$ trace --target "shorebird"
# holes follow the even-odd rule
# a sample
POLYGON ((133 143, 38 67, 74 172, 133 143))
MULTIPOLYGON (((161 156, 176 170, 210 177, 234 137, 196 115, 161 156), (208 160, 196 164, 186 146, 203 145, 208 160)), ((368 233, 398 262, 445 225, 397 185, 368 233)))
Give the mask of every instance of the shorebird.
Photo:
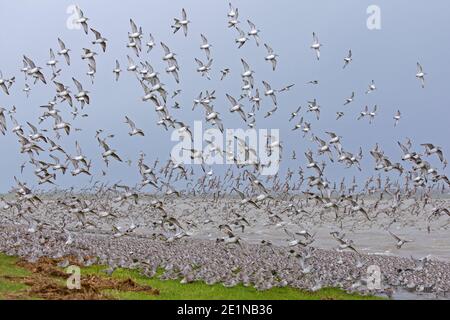
MULTIPOLYGON (((287 240, 288 242, 288 246, 291 247, 300 246, 305 247, 308 245, 307 244, 302 242, 301 239, 296 237, 297 235, 306 238, 310 238, 310 235, 306 231, 302 232, 292 232, 285 228, 283 228, 283 231, 291 238, 287 240)), ((303 264, 303 273, 310 273, 308 272, 310 271, 306 272, 306 271, 303 264)), ((301 260, 305 262, 305 259, 303 259, 301 260)))
POLYGON ((368 116, 369 113, 368 106, 366 105, 364 110, 360 112, 360 114, 357 119, 358 120, 359 120, 367 116, 368 116))
POLYGON ((311 130, 311 124, 305 121, 304 124, 303 128, 301 129, 304 134, 303 136, 305 137, 311 130))
POLYGON ((125 116, 125 123, 126 123, 130 126, 131 130, 128 134, 131 136, 139 135, 141 136, 145 136, 143 130, 137 128, 134 122, 127 116, 125 116))
POLYGON ((50 60, 45 64, 51 67, 54 72, 56 67, 56 66, 58 62, 55 57, 55 55, 52 49, 50 49, 49 52, 50 60))
POLYGON ((140 53, 141 49, 137 41, 133 40, 133 41, 128 42, 126 46, 128 48, 134 49, 133 50, 137 57, 140 57, 140 53))
POLYGON ((341 251, 346 250, 344 249, 349 249, 359 254, 359 252, 355 249, 354 244, 352 240, 336 237, 334 237, 335 240, 339 242, 338 250, 341 251))
POLYGON ((368 221, 372 221, 371 220, 367 212, 358 202, 354 200, 350 200, 351 206, 351 211, 354 212, 359 212, 363 214, 366 218, 368 221))
POLYGON ((126 46, 127 48, 131 48, 137 57, 140 57, 140 54, 141 48, 137 41, 133 40, 129 42, 128 42, 126 46))
POLYGON ((295 84, 292 84, 288 85, 276 91, 280 92, 282 92, 289 91, 293 86, 294 88, 295 84))
POLYGON ((138 28, 134 21, 131 18, 130 20, 131 32, 132 33, 128 32, 128 36, 131 41, 129 43, 134 42, 138 48, 141 48, 141 39, 143 36, 142 27, 140 27, 138 28))
POLYGON ((175 56, 176 56, 176 54, 170 51, 169 47, 162 42, 161 41, 161 45, 164 51, 164 55, 165 54, 162 59, 165 61, 169 62, 170 61, 174 62, 175 65, 178 66, 175 56))
POLYGON ((277 99, 275 94, 275 90, 271 88, 270 84, 265 81, 262 81, 263 85, 264 85, 265 89, 264 95, 266 96, 270 96, 275 106, 277 105, 277 99))
POLYGON ((261 31, 258 29, 257 29, 256 25, 249 20, 247 20, 248 23, 250 27, 250 31, 248 32, 248 36, 253 36, 256 42, 257 46, 259 46, 259 35, 257 34, 261 31))
POLYGON ((315 139, 318 144, 319 144, 319 148, 318 152, 320 155, 325 153, 328 155, 331 162, 335 162, 334 161, 332 157, 333 156, 329 145, 323 140, 319 138, 316 135, 315 139))
POLYGON ((422 88, 426 87, 425 86, 425 77, 426 73, 424 73, 423 69, 420 63, 418 61, 417 63, 417 70, 416 77, 419 81, 420 80, 422 88))
POLYGON ((230 72, 230 69, 228 68, 224 68, 226 69, 223 69, 219 72, 221 72, 221 80, 220 78, 221 82, 230 72))
POLYGON ((96 68, 95 63, 89 62, 88 65, 89 70, 86 74, 90 77, 92 85, 93 83, 94 85, 94 80, 96 72, 96 68))
POLYGON ((85 167, 80 167, 79 162, 75 160, 71 160, 72 165, 74 168, 75 169, 71 171, 72 176, 77 176, 81 174, 85 174, 89 176, 91 176, 91 173, 89 172, 91 163, 87 163, 89 164, 85 167))
POLYGON ((83 11, 77 6, 76 5, 76 9, 78 17, 75 21, 77 23, 81 24, 84 30, 86 35, 88 34, 88 26, 87 21, 90 19, 86 17, 85 18, 83 11))
POLYGON ((267 44, 264 44, 265 47, 268 53, 268 54, 265 58, 265 60, 271 62, 273 71, 275 71, 277 64, 277 59, 278 55, 274 53, 273 49, 267 44))
POLYGON ((355 93, 356 92, 352 92, 351 96, 345 99, 347 100, 345 102, 344 105, 347 105, 354 101, 355 93))
POLYGON ((174 18, 175 23, 171 26, 174 30, 174 34, 175 33, 181 28, 183 28, 184 34, 186 37, 187 35, 188 29, 188 25, 190 22, 187 18, 186 12, 184 8, 182 10, 182 15, 181 19, 174 18))
MULTIPOLYGON (((248 171, 246 171, 246 173, 251 184, 253 188, 265 194, 267 194, 269 193, 267 189, 261 181, 255 175, 248 171)), ((241 142, 240 143, 245 145, 245 149, 248 149, 254 155, 256 155, 256 151, 252 149, 248 146, 246 142, 241 139, 236 139, 241 142)))
POLYGON ((81 147, 78 141, 75 141, 76 152, 76 156, 72 157, 69 158, 74 161, 83 163, 86 167, 88 164, 87 158, 83 155, 83 153, 81 147))
POLYGON ((292 130, 293 131, 300 129, 302 129, 303 120, 303 116, 300 120, 295 126, 292 130))
POLYGON ((117 155, 116 150, 110 148, 106 141, 99 138, 97 138, 98 141, 100 145, 104 150, 104 151, 102 154, 102 156, 107 165, 108 165, 108 157, 111 157, 115 159, 120 162, 122 162, 122 159, 117 155))
POLYGON ((150 75, 154 73, 154 69, 153 68, 148 61, 146 61, 144 62, 146 63, 142 62, 141 63, 142 68, 136 71, 141 75, 143 80, 146 80, 151 78, 154 76, 156 76, 156 74, 155 74, 152 76, 150 75))
POLYGON ((401 238, 394 234, 390 231, 389 230, 389 234, 397 241, 396 245, 397 249, 401 249, 403 245, 407 243, 412 242, 412 240, 401 239, 401 238))
POLYGON ((289 122, 293 120, 296 116, 297 117, 302 107, 300 106, 296 109, 297 110, 291 113, 291 117, 289 118, 289 122))
POLYGON ((180 94, 182 90, 180 89, 178 89, 174 91, 171 97, 172 99, 179 95, 180 94))
POLYGON ((237 26, 236 29, 239 33, 239 35, 235 40, 235 41, 238 45, 239 50, 246 42, 249 38, 246 36, 245 32, 240 29, 237 26))
POLYGON ((377 105, 375 105, 372 111, 368 113, 368 115, 370 118, 369 123, 372 123, 377 113, 377 105))
POLYGON ((238 192, 239 197, 241 198, 240 205, 250 204, 256 208, 256 209, 260 209, 260 206, 254 201, 250 198, 246 197, 244 193, 233 187, 232 191, 233 189, 237 194, 238 192))
POLYGON ((58 42, 60 47, 60 51, 57 52, 58 55, 63 55, 66 61, 67 65, 71 66, 70 65, 70 58, 69 53, 71 50, 67 48, 66 47, 63 41, 59 38, 58 37, 58 42))
POLYGON ((56 131, 63 130, 65 131, 66 135, 69 135, 71 130, 71 125, 68 123, 63 121, 63 120, 60 115, 59 116, 58 114, 54 116, 55 120, 55 123, 53 129, 54 130, 56 131))
POLYGON ((9 95, 9 89, 8 82, 5 78, 4 80, 2 72, 0 69, 0 86, 4 92, 5 94, 9 95))
POLYGON ((51 81, 55 80, 58 76, 60 76, 62 69, 60 69, 52 71, 52 76, 51 81))
POLYGON ((202 44, 200 45, 200 49, 205 51, 206 56, 209 61, 210 59, 211 54, 210 49, 212 46, 213 45, 209 44, 207 38, 202 34, 201 33, 202 44))
POLYGON ((316 99, 312 100, 314 101, 309 101, 308 104, 308 108, 307 112, 311 112, 315 113, 317 121, 318 120, 320 119, 320 104, 319 106, 316 99))
POLYGON ((398 124, 401 118, 401 114, 400 110, 397 110, 397 112, 394 116, 393 118, 395 122, 394 121, 394 126, 395 128, 398 124))
POLYGON ((248 63, 242 58, 241 57, 241 62, 243 66, 244 70, 244 71, 241 75, 242 78, 248 80, 251 86, 253 87, 254 83, 253 75, 254 71, 252 71, 248 63))
POLYGON ((57 94, 57 97, 61 99, 61 102, 66 101, 68 102, 71 107, 73 106, 72 97, 70 96, 70 92, 69 88, 61 83, 54 81, 53 81, 56 87, 57 94))
POLYGON ((178 71, 179 69, 177 63, 172 60, 169 60, 168 62, 169 66, 165 69, 166 73, 168 73, 172 74, 177 84, 178 82, 179 84, 179 76, 178 71))
POLYGON ((157 108, 157 111, 161 111, 163 110, 167 113, 166 107, 161 105, 154 93, 157 92, 160 94, 164 101, 164 103, 167 99, 167 92, 164 88, 164 84, 160 82, 158 78, 154 78, 150 79, 151 87, 147 87, 144 82, 140 81, 141 85, 144 89, 145 95, 141 100, 146 101, 150 100, 154 102, 157 108), (162 109, 158 108, 162 107, 162 109))
POLYGON ((205 76, 206 76, 207 79, 211 80, 210 76, 209 75, 209 71, 211 68, 213 60, 208 60, 208 62, 204 64, 203 62, 196 58, 195 59, 195 60, 198 65, 197 72, 201 73, 202 77, 205 76))
POLYGON ((366 94, 368 94, 376 90, 377 88, 375 84, 374 80, 372 80, 370 85, 369 86, 367 92, 366 90, 366 94))
POLYGON ((136 72, 137 70, 137 66, 131 57, 127 55, 128 63, 127 71, 136 72))
POLYGON ((320 61, 320 47, 324 45, 320 44, 318 37, 314 31, 313 33, 313 44, 309 47, 314 50, 318 61, 319 59, 320 61))
POLYGON ((101 33, 92 28, 89 29, 94 33, 94 34, 96 38, 93 42, 92 40, 92 44, 99 44, 102 48, 103 52, 107 51, 106 50, 107 42, 108 41, 106 38, 102 37, 101 33))
POLYGON ((32 129, 31 130, 32 133, 28 136, 31 140, 36 141, 42 140, 43 141, 46 143, 47 143, 47 139, 43 134, 39 132, 37 128, 29 122, 27 121, 28 126, 32 129))
POLYGON ((243 84, 241 88, 242 92, 239 100, 241 100, 247 97, 248 98, 252 97, 251 96, 251 91, 253 87, 253 85, 250 79, 248 78, 242 78, 243 82, 243 84))
POLYGON ((24 134, 23 128, 11 114, 10 117, 10 118, 13 124, 12 130, 11 130, 12 132, 18 134, 19 132, 19 136, 23 136, 24 134))
POLYGON ((49 149, 50 152, 60 151, 61 153, 65 155, 66 153, 64 149, 59 145, 54 142, 54 141, 49 138, 47 138, 47 139, 51 146, 49 149))
POLYGON ((427 144, 422 144, 420 145, 425 147, 425 152, 428 156, 433 154, 437 154, 438 157, 441 162, 445 161, 444 160, 444 157, 443 152, 441 148, 430 143, 425 143, 427 144))
POLYGON ((218 112, 214 111, 214 109, 208 105, 204 105, 205 110, 206 112, 205 117, 207 122, 211 122, 213 125, 217 125, 217 126, 222 133, 224 131, 223 124, 220 118, 219 117, 220 114, 218 112))
POLYGON ((116 65, 114 69, 113 70, 114 75, 115 73, 115 78, 116 82, 119 80, 120 74, 122 70, 120 69, 120 65, 118 60, 116 60, 116 65))
POLYGON ((22 64, 23 62, 23 67, 19 70, 24 73, 25 80, 29 80, 28 79, 27 73, 29 68, 27 63, 23 58, 22 64))
POLYGON ((81 57, 83 61, 87 59, 89 63, 91 63, 95 64, 95 57, 97 54, 97 53, 87 48, 83 48, 83 53, 81 57))
MULTIPOLYGON (((44 76, 42 72, 41 71, 42 68, 36 66, 34 62, 26 56, 23 56, 23 57, 26 62, 28 66, 27 74, 33 76, 35 79, 35 83, 38 79, 41 80, 45 85, 46 83, 46 81, 44 76)), ((0 77, 1 79, 1 75, 0 77)))
POLYGON ((7 131, 6 120, 5 114, 3 113, 7 110, 1 107, 0 108, 0 133, 1 131, 2 135, 5 135, 7 131))
POLYGON ((242 108, 242 105, 238 103, 236 99, 228 94, 226 94, 226 95, 232 106, 231 107, 229 111, 232 113, 237 112, 238 112, 242 119, 243 119, 246 123, 247 119, 246 115, 242 108))
POLYGON ((148 48, 147 53, 149 53, 156 45, 153 35, 150 33, 149 37, 149 41, 146 44, 146 45, 148 48))
POLYGON ((438 217, 443 214, 445 214, 450 217, 450 210, 446 208, 434 208, 432 213, 430 214, 430 218, 433 217, 438 217))
POLYGON ((237 23, 238 25, 240 22, 239 20, 238 22, 239 12, 238 8, 234 9, 230 2, 229 7, 230 5, 230 9, 228 13, 228 19, 229 17, 228 26, 229 28, 234 27, 238 28, 237 27, 237 23))
POLYGON ((340 111, 339 111, 337 112, 336 113, 336 120, 338 120, 344 116, 344 112, 340 111))
POLYGON ((258 110, 260 109, 261 100, 260 95, 258 87, 255 91, 255 94, 248 98, 250 99, 250 100, 253 104, 253 112, 255 108, 258 110))
POLYGON ((229 18, 233 18, 236 17, 237 13, 237 10, 236 12, 237 8, 236 10, 231 3, 230 1, 229 4, 229 11, 227 15, 229 18))
POLYGON ((240 239, 239 237, 234 235, 230 226, 228 225, 223 225, 219 226, 220 231, 224 232, 227 236, 228 237, 219 238, 218 237, 217 242, 223 242, 226 244, 237 244, 242 247, 241 242, 240 244, 240 239))
POLYGON ((305 153, 305 157, 307 158, 308 162, 306 168, 311 169, 313 169, 317 171, 318 175, 322 175, 322 170, 318 163, 313 159, 313 155, 312 151, 309 151, 305 153))
POLYGON ((81 102, 81 107, 83 108, 85 104, 85 103, 90 104, 90 102, 89 91, 84 90, 82 85, 79 81, 72 77, 72 79, 78 90, 78 93, 74 95, 76 99, 81 102))
POLYGON ((403 153, 402 160, 405 161, 409 160, 413 160, 419 156, 414 152, 410 152, 409 150, 410 146, 407 146, 398 141, 399 142, 397 142, 403 153))
POLYGON ((349 50, 349 52, 347 56, 347 57, 344 58, 344 64, 343 69, 345 69, 348 65, 348 64, 352 62, 352 50, 349 50))
POLYGON ((337 149, 341 149, 341 143, 340 138, 342 138, 333 132, 326 131, 325 133, 330 136, 329 144, 331 145, 332 144, 336 145, 339 148, 337 149))

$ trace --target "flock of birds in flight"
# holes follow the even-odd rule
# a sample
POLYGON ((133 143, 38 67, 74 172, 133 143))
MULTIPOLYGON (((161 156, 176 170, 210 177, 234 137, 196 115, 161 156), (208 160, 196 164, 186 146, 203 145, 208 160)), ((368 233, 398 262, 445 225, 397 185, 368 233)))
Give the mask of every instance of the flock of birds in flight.
MULTIPOLYGON (((402 163, 397 162, 386 155, 378 144, 369 152, 375 162, 375 170, 380 174, 369 177, 363 187, 357 184, 355 178, 348 188, 344 178, 340 185, 329 181, 325 174, 328 164, 337 162, 347 168, 356 167, 361 171, 360 162, 365 154, 361 147, 358 153, 349 153, 339 135, 329 130, 325 133, 329 138, 321 138, 313 133, 312 125, 304 119, 310 112, 320 121, 321 107, 317 100, 308 101, 306 112, 302 115, 302 107, 297 108, 286 122, 296 122, 291 131, 298 130, 318 145, 317 153, 310 150, 303 152, 307 162, 304 170, 300 165, 297 174, 289 168, 283 181, 278 175, 262 178, 258 171, 269 164, 256 160, 247 164, 239 164, 233 154, 228 154, 212 141, 208 141, 211 153, 218 152, 235 161, 222 178, 202 164, 203 174, 196 180, 193 168, 168 160, 163 164, 157 159, 153 165, 146 164, 144 152, 139 155, 138 166, 141 182, 134 187, 117 184, 98 187, 101 182, 96 182, 97 190, 108 190, 118 195, 112 202, 133 206, 138 204, 146 187, 151 186, 148 191, 163 193, 149 204, 161 215, 161 225, 169 227, 174 233, 166 238, 172 241, 189 235, 186 224, 165 209, 167 198, 185 195, 213 194, 213 201, 235 194, 239 197, 239 206, 266 210, 271 221, 283 226, 282 212, 305 213, 303 205, 312 201, 323 212, 332 212, 337 222, 345 215, 361 215, 368 221, 374 220, 382 203, 392 219, 403 210, 402 203, 418 195, 412 212, 419 210, 428 211, 428 220, 450 215, 446 203, 433 199, 433 193, 446 190, 450 185, 450 180, 442 172, 448 164, 441 147, 431 143, 422 144, 423 152, 414 151, 412 141, 398 142, 402 155, 402 163), (275 194, 292 202, 283 211, 273 212, 278 201, 275 194), (383 184, 381 172, 396 173, 404 178, 403 184, 386 177, 383 184), (442 165, 442 170, 432 166, 428 159, 435 155, 442 165), (176 190, 175 182, 184 182, 186 190, 176 190), (369 205, 363 199, 373 195, 377 200, 369 205), (303 194, 304 198, 299 199, 289 195, 296 192, 303 194)), ((92 176, 92 161, 83 153, 80 142, 75 142, 75 153, 71 153, 63 146, 64 136, 74 135, 74 126, 60 110, 67 104, 74 121, 80 116, 87 117, 85 106, 92 103, 93 93, 86 89, 86 84, 72 76, 75 90, 59 80, 64 71, 57 57, 63 57, 66 64, 70 66, 73 53, 63 40, 58 38, 59 50, 50 49, 50 60, 46 62, 47 69, 24 55, 22 71, 27 83, 22 91, 28 96, 38 83, 55 86, 55 96, 45 105, 41 106, 43 113, 37 120, 38 125, 30 121, 23 125, 15 118, 16 108, 7 109, 0 106, 0 134, 13 134, 17 137, 21 153, 28 156, 29 160, 21 165, 21 173, 31 163, 39 185, 56 185, 57 173, 92 176), (40 126, 52 119, 54 125, 49 129, 40 126)), ((143 56, 159 46, 151 33, 145 42, 143 29, 131 19, 127 47, 131 50, 127 58, 128 64, 125 70, 134 76, 143 90, 142 101, 153 104, 159 119, 156 124, 166 129, 173 128, 192 136, 190 127, 173 116, 166 102, 181 93, 181 88, 169 93, 169 87, 160 81, 161 76, 143 56)), ((263 117, 270 118, 278 109, 278 96, 292 89, 293 83, 277 90, 267 81, 262 81, 262 96, 255 80, 255 73, 250 64, 242 58, 242 85, 239 97, 226 94, 230 114, 236 114, 248 128, 255 128, 257 115, 263 99, 268 99, 274 106, 263 117), (246 110, 245 99, 251 104, 251 111, 246 110)), ((101 207, 96 207, 90 196, 73 192, 71 200, 59 199, 58 204, 76 217, 79 227, 87 228, 90 214, 106 218, 113 216, 114 204, 103 203, 101 207)), ((230 3, 228 14, 228 27, 237 31, 236 44, 239 49, 253 40, 259 48, 262 43, 267 52, 265 59, 275 73, 279 58, 271 46, 261 41, 260 30, 248 19, 248 31, 244 31, 239 20, 239 10, 230 3)), ((101 55, 94 51, 96 46, 105 54, 108 50, 108 40, 98 31, 91 27, 91 20, 77 7, 78 18, 75 22, 81 24, 86 35, 91 31, 93 48, 84 48, 81 57, 88 65, 88 75, 93 85, 97 69, 96 61, 101 55)), ((16 210, 22 217, 43 204, 45 200, 24 182, 15 176, 14 200, 3 198, 3 210, 16 210)), ((192 111, 198 106, 203 107, 205 121, 223 132, 224 128, 221 113, 215 109, 216 92, 207 90, 194 99, 192 111)), ((111 145, 112 135, 105 135, 104 130, 98 129, 95 136, 101 148, 101 157, 107 167, 111 161, 123 162, 122 154, 111 145)), ((195 58, 198 74, 211 80, 213 62, 212 46, 205 35, 201 34, 200 50, 204 52, 206 60, 195 58)), ((248 223, 244 214, 235 213, 235 220, 221 223, 217 228, 225 234, 221 241, 240 244, 236 229, 248 223)), ((179 84, 180 80, 177 54, 161 41, 162 59, 167 65, 165 72, 179 84)), ((306 246, 312 243, 312 233, 307 231, 292 232, 286 229, 290 246, 306 246)), ((175 34, 181 30, 185 37, 189 36, 190 19, 183 8, 180 17, 175 19, 172 28, 175 34)), ((5 77, 0 70, 0 86, 5 95, 11 94, 16 79, 5 77)), ((145 136, 144 131, 127 115, 123 121, 130 127, 129 136, 145 136)), ((356 250, 353 242, 340 233, 332 233, 342 249, 356 250)), ((366 118, 371 124, 377 115, 377 105, 370 109, 367 105, 359 114, 358 120, 366 118)), ((322 45, 317 34, 313 33, 310 47, 319 61, 322 45)), ((268 135, 266 146, 267 151, 282 150, 281 142, 268 135)), ((245 140, 235 137, 240 148, 247 154, 258 154, 245 140)), ((112 71, 115 81, 122 81, 122 65, 117 59, 112 71)), ((426 74, 421 65, 417 63, 417 78, 424 89, 426 74)), ((126 228, 116 228, 118 235, 130 234, 138 227, 133 224, 126 228)), ((208 155, 203 151, 190 149, 191 158, 205 159, 208 155)), ((354 58, 350 49, 343 61, 343 69, 348 69, 354 58)), ((389 231, 398 248, 409 242, 389 231)), ((378 88, 373 80, 368 86, 366 94, 373 94, 378 88)), ((225 81, 231 70, 225 67, 220 72, 220 80, 225 81)), ((343 103, 347 106, 355 101, 354 91, 343 103)), ((401 112, 397 111, 393 118, 395 127, 401 119, 401 112)), ((344 116, 344 112, 338 111, 336 121, 344 116)), ((296 161, 297 155, 294 149, 291 158, 296 161)), ((307 83, 318 86, 318 79, 307 83)), ((178 102, 172 109, 183 109, 178 102)), ((101 175, 107 175, 104 168, 101 175)))

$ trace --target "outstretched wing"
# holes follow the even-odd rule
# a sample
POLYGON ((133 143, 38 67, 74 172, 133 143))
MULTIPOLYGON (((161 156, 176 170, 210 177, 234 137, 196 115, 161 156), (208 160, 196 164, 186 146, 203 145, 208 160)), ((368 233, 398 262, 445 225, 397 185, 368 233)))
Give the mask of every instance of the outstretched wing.
POLYGON ((132 33, 137 33, 138 31, 138 29, 136 25, 132 19, 130 19, 130 23, 132 31, 132 33))
POLYGON ((237 105, 237 100, 233 97, 228 94, 226 94, 227 97, 230 102, 233 106, 237 105))
POLYGON ((62 50, 66 49, 65 43, 59 38, 58 37, 58 41, 61 49, 62 50))
POLYGON ((72 78, 72 79, 74 83, 79 91, 83 91, 83 89, 81 83, 73 77, 72 78))

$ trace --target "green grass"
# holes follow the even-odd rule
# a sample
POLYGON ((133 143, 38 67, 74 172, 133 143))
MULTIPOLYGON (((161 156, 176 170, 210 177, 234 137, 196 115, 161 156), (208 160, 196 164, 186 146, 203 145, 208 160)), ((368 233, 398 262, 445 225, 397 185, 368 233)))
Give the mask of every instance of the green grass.
POLYGON ((25 290, 27 286, 15 280, 14 277, 25 277, 30 275, 30 272, 20 267, 16 266, 17 258, 4 255, 0 253, 0 299, 4 299, 5 295, 18 293, 25 290))
MULTIPOLYGON (((138 292, 126 292, 115 290, 105 290, 104 292, 117 299, 128 300, 200 300, 204 299, 215 300, 318 300, 326 299, 353 300, 380 299, 375 297, 348 294, 339 289, 331 288, 326 288, 314 293, 287 287, 283 288, 275 288, 265 291, 259 291, 251 287, 247 287, 240 285, 230 288, 225 287, 221 284, 209 285, 202 282, 197 282, 186 284, 182 284, 177 280, 159 280, 156 275, 154 278, 148 278, 142 275, 136 270, 120 269, 116 269, 112 277, 118 279, 126 279, 130 278, 139 284, 146 285, 159 290, 160 295, 154 295, 138 292)), ((16 294, 22 292, 26 292, 27 286, 9 277, 22 277, 31 276, 30 272, 15 265, 19 259, 0 254, 0 299, 7 297, 6 295, 16 294)), ((95 275, 107 278, 108 276, 103 272, 104 266, 90 266, 82 269, 82 275, 95 275)), ((64 281, 56 281, 64 285, 64 281)))
POLYGON ((15 257, 8 256, 3 254, 0 254, 0 277, 25 277, 30 275, 30 272, 23 268, 18 267, 16 264, 19 260, 15 257))

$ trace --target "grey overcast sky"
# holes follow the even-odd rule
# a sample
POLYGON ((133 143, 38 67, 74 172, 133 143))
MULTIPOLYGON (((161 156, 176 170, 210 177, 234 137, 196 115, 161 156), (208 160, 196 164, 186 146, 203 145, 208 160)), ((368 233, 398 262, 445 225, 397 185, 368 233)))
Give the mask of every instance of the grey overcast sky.
MULTIPOLYGON (((257 120, 257 128, 279 128, 284 148, 283 168, 305 166, 303 153, 307 148, 318 149, 296 132, 291 132, 294 122, 288 123, 289 114, 302 104, 302 116, 308 100, 317 99, 322 108, 321 120, 317 122, 312 114, 304 114, 305 120, 311 122, 315 135, 326 139, 325 131, 333 131, 341 135, 345 150, 356 153, 361 145, 364 151, 363 174, 335 163, 326 171, 329 180, 344 177, 373 175, 373 161, 367 152, 378 142, 383 150, 396 161, 400 161, 401 152, 395 141, 410 137, 419 151, 420 143, 433 142, 449 152, 450 86, 449 1, 366 0, 265 1, 249 0, 232 2, 239 9, 241 28, 248 32, 247 18, 253 21, 260 30, 261 41, 268 43, 280 55, 276 73, 264 59, 266 52, 263 46, 257 47, 252 39, 239 50, 234 42, 238 32, 227 27, 228 0, 154 1, 107 1, 23 0, 0 2, 0 68, 5 79, 15 75, 17 80, 8 97, 0 91, 0 106, 10 109, 12 105, 16 105, 18 122, 26 126, 26 120, 36 124, 42 110, 39 106, 51 100, 55 93, 54 85, 31 84, 32 92, 28 100, 22 90, 26 82, 20 71, 23 53, 43 67, 49 81, 51 73, 45 63, 49 58, 49 48, 58 49, 57 37, 61 37, 72 51, 72 65, 67 67, 61 56, 59 65, 63 70, 60 80, 75 90, 71 77, 79 79, 92 94, 92 103, 84 109, 90 117, 74 120, 73 126, 84 129, 60 140, 69 153, 75 153, 75 140, 80 141, 83 152, 93 159, 94 172, 98 174, 103 165, 98 144, 94 137, 96 129, 101 128, 117 135, 109 142, 124 159, 136 160, 141 149, 146 153, 149 162, 158 157, 162 160, 168 159, 171 148, 176 143, 170 141, 170 133, 155 124, 158 119, 152 104, 141 102, 142 90, 132 73, 124 71, 119 82, 115 83, 112 71, 116 58, 121 62, 122 69, 126 69, 128 53, 136 62, 147 60, 161 73, 161 79, 170 91, 182 88, 182 94, 174 100, 168 99, 168 107, 179 101, 182 110, 170 109, 172 116, 192 126, 194 120, 203 120, 204 112, 199 108, 192 112, 192 100, 203 90, 217 90, 215 109, 222 114, 225 126, 231 128, 243 127, 238 114, 229 114, 225 92, 238 97, 242 83, 240 77, 242 69, 240 58, 245 58, 254 70, 257 86, 262 90, 261 80, 266 80, 276 89, 295 82, 292 91, 279 94, 279 109, 271 118, 263 119, 265 112, 273 108, 269 98, 264 99, 257 120), (181 82, 178 86, 171 76, 164 72, 165 64, 161 60, 163 52, 159 45, 149 54, 143 53, 140 60, 126 46, 130 17, 143 29, 146 41, 150 32, 158 43, 163 40, 178 55, 181 82), (66 25, 69 18, 68 7, 76 2, 90 19, 89 25, 98 30, 109 40, 106 54, 91 44, 93 34, 86 36, 82 30, 69 30, 66 25), (200 48, 200 33, 204 33, 212 45, 213 69, 211 82, 196 73, 195 57, 207 60, 200 48), (87 75, 87 63, 80 58, 83 46, 98 51, 96 83, 92 86, 87 75), (180 17, 183 6, 191 22, 187 39, 181 32, 174 35, 170 27, 174 17, 180 17), (368 30, 366 23, 368 15, 366 11, 369 5, 378 5, 381 11, 381 30, 368 30), (377 103, 380 112, 373 125, 366 121, 355 121, 366 103, 370 108, 377 103), (126 114, 147 134, 144 138, 127 136, 128 128, 124 121, 126 114), (321 60, 317 61, 310 47, 313 31, 317 33, 323 46, 321 60), (415 75, 418 60, 427 72, 426 88, 422 89, 415 75), (346 70, 342 70, 343 60, 350 48, 353 52, 354 61, 346 70), (397 128, 393 128, 393 117, 398 108, 404 116, 397 128), (364 93, 373 78, 379 90, 369 96, 364 93), (231 76, 220 83, 220 70, 226 67, 231 69, 231 76), (354 103, 344 107, 343 103, 353 90, 357 93, 354 103), (342 110, 346 113, 343 119, 335 122, 335 113, 342 110), (306 86, 306 81, 320 79, 320 86, 306 86), (293 149, 297 152, 297 161, 288 160, 293 149)), ((30 165, 21 176, 20 165, 29 158, 20 153, 16 137, 10 132, 5 136, 0 136, 1 155, 0 160, 0 192, 7 192, 14 184, 14 174, 32 185, 37 184, 30 165)), ((125 164, 111 163, 106 181, 114 182, 121 180, 130 184, 137 184, 139 178, 135 163, 130 168, 125 164)), ((57 179, 59 186, 84 185, 87 178, 66 176, 57 179)), ((65 119, 71 119, 68 105, 64 103, 58 105, 65 119)), ((47 120, 38 127, 51 130, 53 120, 47 120)), ((248 113, 252 104, 245 102, 245 108, 248 113)))

